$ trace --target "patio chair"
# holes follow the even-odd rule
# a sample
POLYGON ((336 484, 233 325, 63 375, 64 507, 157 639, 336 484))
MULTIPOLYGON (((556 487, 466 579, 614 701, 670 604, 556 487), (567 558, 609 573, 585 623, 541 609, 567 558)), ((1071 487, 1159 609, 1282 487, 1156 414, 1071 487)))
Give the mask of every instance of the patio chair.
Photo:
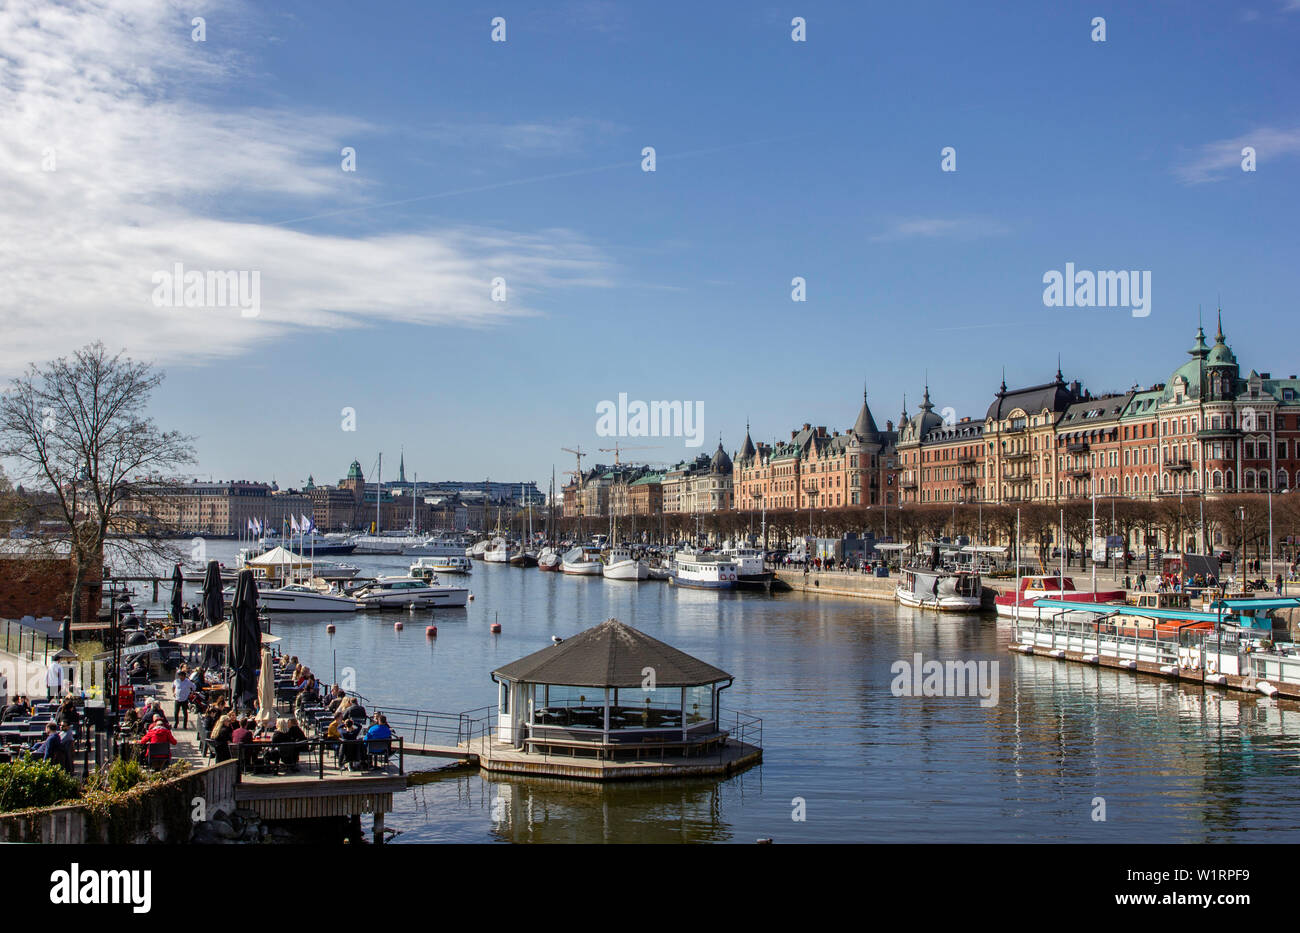
POLYGON ((386 739, 366 742, 366 751, 367 765, 371 768, 379 768, 381 758, 385 767, 390 763, 393 747, 392 739, 386 739))
POLYGON ((171 764, 171 745, 164 742, 155 742, 146 745, 146 763, 149 768, 156 771, 163 770, 171 764))

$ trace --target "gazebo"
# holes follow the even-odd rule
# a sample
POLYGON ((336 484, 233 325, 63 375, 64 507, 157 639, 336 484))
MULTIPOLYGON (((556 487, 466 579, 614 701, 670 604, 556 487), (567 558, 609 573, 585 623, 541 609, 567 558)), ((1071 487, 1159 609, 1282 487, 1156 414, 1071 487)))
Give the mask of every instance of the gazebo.
POLYGON ((497 741, 528 752, 562 751, 613 758, 621 752, 638 754, 647 747, 689 755, 725 742, 727 734, 719 728, 719 693, 734 681, 731 675, 612 618, 577 635, 493 671, 492 678, 499 686, 497 741))

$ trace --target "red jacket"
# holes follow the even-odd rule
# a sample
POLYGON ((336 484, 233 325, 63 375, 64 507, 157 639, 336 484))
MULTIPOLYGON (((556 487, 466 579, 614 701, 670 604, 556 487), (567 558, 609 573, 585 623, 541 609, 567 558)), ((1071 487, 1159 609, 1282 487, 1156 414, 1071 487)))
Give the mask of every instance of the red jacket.
POLYGON ((172 734, 166 727, 159 726, 155 726, 150 728, 140 740, 140 744, 151 744, 168 743, 174 745, 178 743, 172 734))

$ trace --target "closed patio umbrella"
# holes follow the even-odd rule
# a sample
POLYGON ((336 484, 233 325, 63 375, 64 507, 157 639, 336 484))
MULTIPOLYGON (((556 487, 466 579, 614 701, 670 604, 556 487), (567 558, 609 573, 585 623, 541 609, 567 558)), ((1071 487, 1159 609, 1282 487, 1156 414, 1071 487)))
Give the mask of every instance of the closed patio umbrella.
POLYGON ((223 586, 219 563, 215 560, 210 560, 207 565, 202 589, 203 607, 203 614, 208 626, 214 626, 220 624, 224 618, 224 607, 223 586))
POLYGON ((261 724, 273 723, 275 719, 275 683, 271 651, 264 647, 261 652, 260 672, 258 679, 258 699, 259 709, 257 715, 257 721, 261 724))
POLYGON ((231 689, 232 701, 237 707, 248 708, 257 691, 255 672, 260 659, 261 645, 261 632, 257 614, 257 587, 251 570, 245 569, 239 573, 231 606, 232 612, 230 642, 228 660, 232 673, 231 689))
POLYGON ((184 582, 180 564, 178 562, 174 567, 172 577, 171 611, 172 621, 178 623, 182 623, 183 599, 183 586, 184 582))

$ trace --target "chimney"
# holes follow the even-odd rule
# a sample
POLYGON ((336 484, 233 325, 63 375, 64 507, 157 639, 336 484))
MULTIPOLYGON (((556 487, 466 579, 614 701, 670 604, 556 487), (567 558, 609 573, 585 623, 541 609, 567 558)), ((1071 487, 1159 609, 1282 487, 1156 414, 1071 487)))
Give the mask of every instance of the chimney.
POLYGON ((886 428, 887 432, 893 430, 894 426, 892 420, 887 420, 886 424, 886 428))

